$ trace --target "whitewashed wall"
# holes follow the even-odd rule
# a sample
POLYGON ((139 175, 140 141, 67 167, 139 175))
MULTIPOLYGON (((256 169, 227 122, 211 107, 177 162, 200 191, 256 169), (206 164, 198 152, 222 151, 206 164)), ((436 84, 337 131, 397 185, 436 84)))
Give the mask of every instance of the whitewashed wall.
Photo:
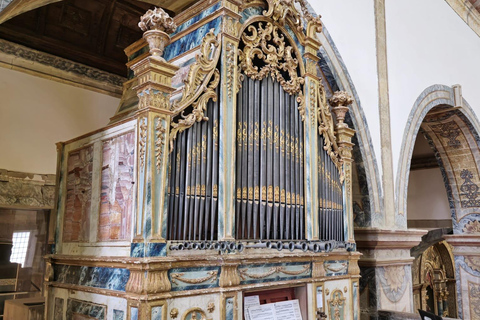
MULTIPOLYGON (((480 47, 480 39, 445 1, 437 0, 386 0, 386 15, 389 89, 392 137, 393 171, 397 179, 397 175, 402 144, 408 117, 417 98, 426 88, 434 84, 452 85, 461 84, 463 91, 463 96, 478 116, 480 112, 480 61, 479 57, 480 47)), ((323 21, 338 49, 350 74, 357 91, 366 116, 380 173, 382 172, 381 163, 376 61, 375 41, 374 4, 373 0, 323 0, 310 2, 323 21)))
POLYGON ((113 116, 118 105, 119 99, 98 93, 4 68, 0 68, 0 168, 14 171, 50 174, 56 174, 56 142, 68 140, 97 129, 108 124, 109 118, 113 116))

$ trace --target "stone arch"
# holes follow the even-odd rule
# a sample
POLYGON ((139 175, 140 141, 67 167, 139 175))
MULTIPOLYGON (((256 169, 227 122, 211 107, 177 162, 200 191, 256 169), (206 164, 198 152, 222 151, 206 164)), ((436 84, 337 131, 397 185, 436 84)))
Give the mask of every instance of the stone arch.
POLYGON ((468 104, 461 96, 461 90, 460 86, 433 85, 422 92, 414 104, 405 130, 397 175, 396 186, 397 202, 396 209, 396 221, 399 226, 406 227, 407 217, 407 198, 410 164, 416 138, 419 132, 425 135, 434 151, 442 172, 449 201, 452 216, 454 233, 469 232, 469 228, 475 228, 472 221, 479 220, 480 214, 480 193, 476 193, 480 184, 480 167, 476 164, 480 162, 480 140, 478 135, 480 124, 474 112, 468 104))
POLYGON ((365 217, 359 217, 359 213, 355 209, 359 204, 354 202, 355 227, 381 227, 383 224, 383 209, 381 185, 378 168, 370 133, 366 118, 358 95, 352 80, 344 63, 325 25, 322 33, 318 35, 322 46, 318 54, 321 59, 320 65, 326 81, 333 91, 339 90, 351 93, 354 101, 350 107, 350 111, 346 121, 350 126, 356 130, 354 141, 355 145, 353 150, 356 169, 358 174, 358 178, 362 195, 361 203, 363 206, 361 212, 365 217))

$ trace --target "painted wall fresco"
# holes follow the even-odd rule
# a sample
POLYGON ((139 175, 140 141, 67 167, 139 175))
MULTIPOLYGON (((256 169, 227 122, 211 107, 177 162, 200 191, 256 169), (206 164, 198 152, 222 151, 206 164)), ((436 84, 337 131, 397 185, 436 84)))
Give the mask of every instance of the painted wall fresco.
POLYGON ((480 174, 477 164, 480 160, 479 146, 480 142, 478 135, 470 122, 462 112, 458 111, 452 111, 438 115, 426 116, 421 126, 421 131, 425 136, 434 151, 443 176, 449 201, 452 216, 454 233, 458 234, 463 233, 479 233, 480 229, 478 227, 480 219, 480 174))
POLYGON ((89 231, 89 226, 91 206, 91 200, 93 161, 93 146, 91 145, 86 147, 69 153, 67 163, 66 201, 64 218, 63 241, 67 242, 78 241, 88 241, 89 231))
POLYGON ((127 240, 130 235, 134 201, 134 175, 135 153, 135 136, 134 132, 130 132, 103 142, 102 180, 101 189, 101 201, 99 218, 98 241, 123 240, 127 240))

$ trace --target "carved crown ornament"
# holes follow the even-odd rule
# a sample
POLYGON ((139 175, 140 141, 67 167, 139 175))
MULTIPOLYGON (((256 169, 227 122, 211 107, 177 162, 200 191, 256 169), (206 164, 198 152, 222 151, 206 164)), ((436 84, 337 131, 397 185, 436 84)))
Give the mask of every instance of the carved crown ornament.
POLYGON ((323 27, 320 18, 322 16, 315 16, 309 12, 305 0, 266 0, 268 7, 268 9, 263 12, 264 16, 268 17, 283 26, 289 19, 295 27, 296 26, 297 31, 302 32, 305 28, 307 31, 307 35, 312 37, 315 32, 321 32, 323 27), (302 25, 302 18, 294 3, 298 3, 307 25, 305 26, 302 25))
POLYGON ((172 107, 172 111, 178 115, 181 111, 180 119, 171 123, 170 142, 171 150, 173 150, 173 143, 179 133, 193 126, 195 122, 208 121, 208 117, 205 116, 207 103, 210 99, 217 101, 217 94, 215 90, 219 83, 220 79, 220 73, 216 67, 220 58, 221 46, 220 35, 216 36, 212 28, 202 41, 200 52, 196 56, 196 62, 191 65, 188 75, 184 82, 183 94, 181 98, 173 103, 172 107), (192 110, 188 115, 183 112, 188 106, 192 106, 192 110))
POLYGON ((239 62, 241 69, 245 75, 256 80, 261 80, 269 75, 278 81, 287 93, 291 95, 298 94, 302 91, 302 86, 305 82, 304 78, 298 75, 299 62, 294 51, 293 47, 286 42, 285 37, 273 23, 269 22, 258 22, 247 27, 241 37, 243 49, 239 50, 239 62))
POLYGON ((165 61, 162 56, 164 51, 165 46, 169 44, 170 38, 168 34, 174 32, 177 27, 172 18, 161 8, 149 9, 143 16, 142 16, 138 25, 141 30, 145 32, 143 36, 149 46, 151 55, 155 58, 165 61))

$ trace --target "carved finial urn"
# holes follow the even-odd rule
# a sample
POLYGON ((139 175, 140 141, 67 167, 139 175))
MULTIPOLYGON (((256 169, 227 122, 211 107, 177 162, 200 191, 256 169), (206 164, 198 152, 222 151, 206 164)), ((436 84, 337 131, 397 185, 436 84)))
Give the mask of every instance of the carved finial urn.
POLYGON ((161 8, 156 8, 147 11, 145 15, 142 16, 138 25, 144 33, 143 37, 149 45, 150 51, 153 57, 158 58, 164 61, 164 58, 162 57, 165 46, 169 44, 170 38, 168 34, 174 32, 177 26, 171 17, 161 8))
POLYGON ((332 106, 332 110, 335 114, 338 122, 337 126, 340 127, 347 126, 344 123, 345 116, 347 111, 349 110, 348 105, 349 105, 354 101, 351 97, 347 92, 343 91, 338 91, 333 94, 333 95, 329 100, 330 105, 332 106))

